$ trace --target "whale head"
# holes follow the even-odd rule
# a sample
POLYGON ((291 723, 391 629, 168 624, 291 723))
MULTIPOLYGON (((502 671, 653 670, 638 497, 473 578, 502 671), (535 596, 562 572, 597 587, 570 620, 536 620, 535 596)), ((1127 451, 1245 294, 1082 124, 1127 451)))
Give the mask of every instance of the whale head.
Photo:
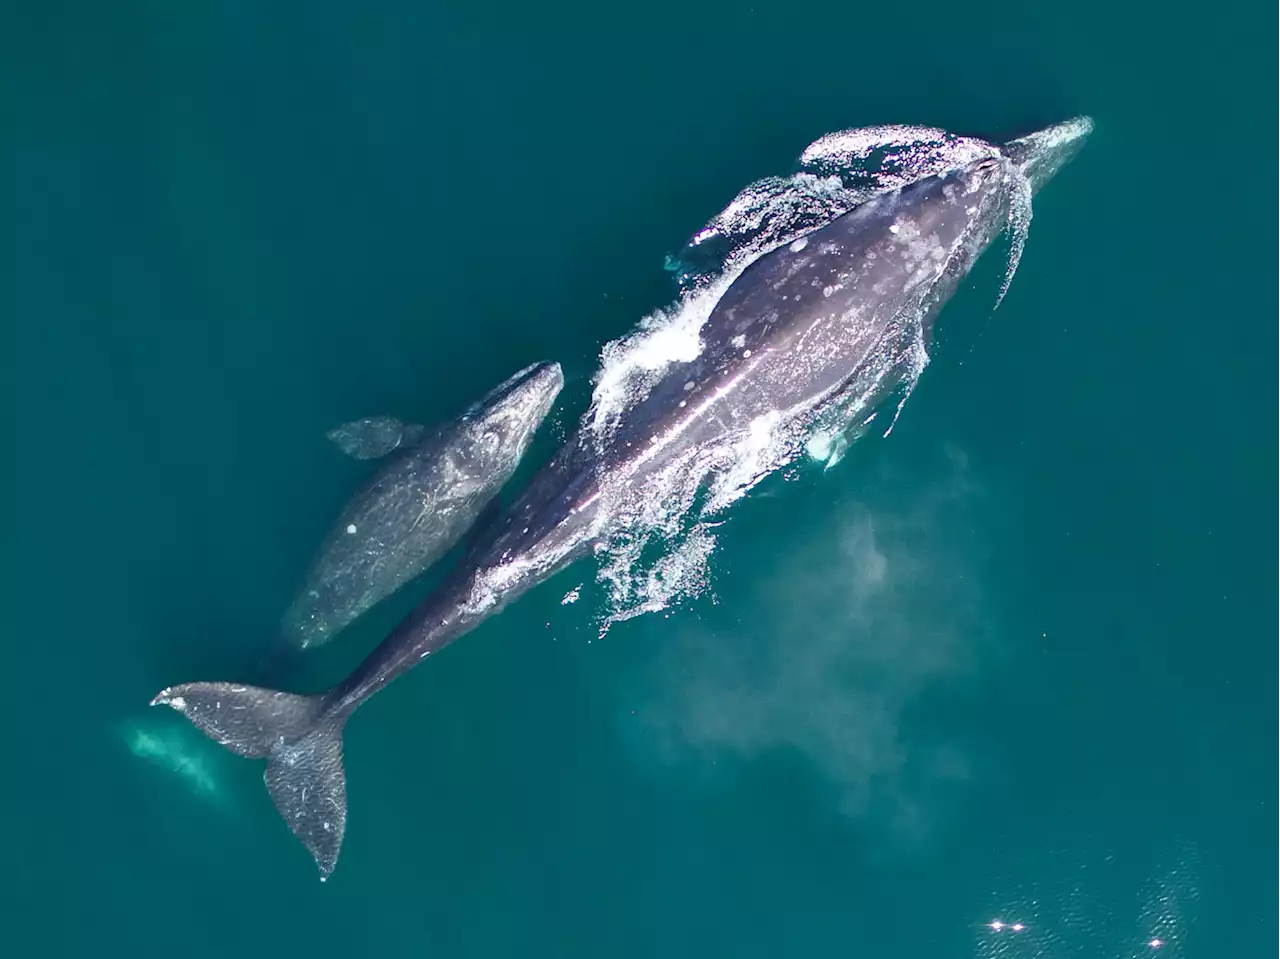
POLYGON ((512 469, 523 456, 539 427, 550 411, 564 384, 564 375, 559 363, 541 362, 524 368, 496 387, 470 408, 465 416, 469 423, 469 430, 480 447, 475 451, 489 453, 502 462, 494 467, 512 469))
POLYGON ((1095 127, 1090 117, 1076 117, 1007 142, 1001 147, 1001 151, 1009 158, 1030 183, 1032 194, 1036 193, 1066 165, 1081 149, 1095 127))

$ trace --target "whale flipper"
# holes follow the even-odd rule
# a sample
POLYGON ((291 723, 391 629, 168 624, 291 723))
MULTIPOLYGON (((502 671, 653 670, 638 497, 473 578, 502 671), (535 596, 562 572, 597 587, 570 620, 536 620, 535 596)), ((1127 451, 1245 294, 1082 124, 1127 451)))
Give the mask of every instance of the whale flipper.
POLYGON ((425 435, 425 427, 415 424, 405 423, 393 417, 383 416, 364 418, 343 424, 329 431, 326 436, 348 455, 354 458, 364 460, 380 458, 399 448, 413 445, 425 435))
POLYGON ((342 735, 345 718, 325 712, 327 697, 290 694, 258 687, 223 683, 191 683, 165 689, 153 699, 151 705, 167 705, 186 716, 198 728, 224 747, 244 757, 268 759, 264 778, 269 794, 286 823, 315 859, 323 882, 335 867, 345 831, 346 811, 345 774, 342 759, 342 735))

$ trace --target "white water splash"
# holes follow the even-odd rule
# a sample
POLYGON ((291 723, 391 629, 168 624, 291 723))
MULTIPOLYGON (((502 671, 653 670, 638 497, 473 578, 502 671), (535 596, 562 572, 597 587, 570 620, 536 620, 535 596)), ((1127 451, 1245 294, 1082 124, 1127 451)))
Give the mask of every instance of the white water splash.
POLYGON ((709 560, 717 542, 711 532, 712 524, 698 523, 688 533, 647 568, 640 566, 638 552, 630 545, 620 548, 616 546, 606 551, 607 561, 602 564, 600 580, 610 586, 610 604, 600 619, 599 637, 603 637, 614 624, 646 613, 661 611, 679 601, 686 601, 702 594, 709 587, 709 560))
POLYGON ((765 177, 750 184, 688 242, 680 254, 668 258, 668 269, 677 273, 686 289, 701 287, 728 272, 739 271, 769 251, 823 226, 868 199, 984 158, 1000 156, 1000 148, 979 139, 957 136, 936 128, 900 125, 887 125, 841 131, 824 136, 804 149, 793 175, 765 177))
POLYGON ((610 431, 622 412, 643 398, 671 364, 692 361, 700 354, 702 346, 700 335, 701 328, 724 292, 746 265, 724 276, 717 282, 684 297, 674 304, 645 316, 634 331, 617 340, 607 343, 602 350, 600 368, 595 376, 591 412, 592 424, 598 438, 602 438, 610 431))
POLYGON ((893 189, 999 153, 998 147, 983 140, 955 135, 938 128, 904 125, 882 125, 841 131, 823 136, 804 150, 799 160, 801 169, 812 172, 830 172, 851 183, 864 182, 871 195, 893 189))
POLYGON ((1004 279, 994 307, 998 308, 1009 288, 1019 264, 1028 234, 1032 216, 1032 198, 1033 186, 1029 177, 1013 169, 1007 179, 1012 191, 1010 198, 1007 223, 1011 236, 1009 258, 1004 279))

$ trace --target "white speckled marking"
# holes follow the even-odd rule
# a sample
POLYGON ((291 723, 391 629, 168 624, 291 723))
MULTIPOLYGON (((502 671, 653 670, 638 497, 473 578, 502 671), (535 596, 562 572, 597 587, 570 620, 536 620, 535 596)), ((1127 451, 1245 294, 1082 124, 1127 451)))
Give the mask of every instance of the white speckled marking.
POLYGON ((693 381, 687 381, 683 388, 686 392, 694 390, 697 384, 693 381))
POLYGON ((808 237, 801 237, 792 243, 789 248, 791 252, 797 253, 803 251, 808 245, 808 237))

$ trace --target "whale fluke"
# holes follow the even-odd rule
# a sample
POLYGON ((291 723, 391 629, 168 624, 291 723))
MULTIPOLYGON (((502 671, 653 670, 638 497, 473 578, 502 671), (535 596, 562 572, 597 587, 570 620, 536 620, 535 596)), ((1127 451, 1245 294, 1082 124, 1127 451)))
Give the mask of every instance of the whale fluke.
POLYGON ((327 697, 290 694, 257 687, 224 683, 193 683, 167 688, 153 699, 151 705, 167 705, 181 713, 210 738, 243 757, 268 759, 264 779, 274 804, 295 835, 314 857, 323 882, 335 868, 345 831, 346 811, 345 774, 342 761, 342 734, 346 714, 326 712, 327 697))

